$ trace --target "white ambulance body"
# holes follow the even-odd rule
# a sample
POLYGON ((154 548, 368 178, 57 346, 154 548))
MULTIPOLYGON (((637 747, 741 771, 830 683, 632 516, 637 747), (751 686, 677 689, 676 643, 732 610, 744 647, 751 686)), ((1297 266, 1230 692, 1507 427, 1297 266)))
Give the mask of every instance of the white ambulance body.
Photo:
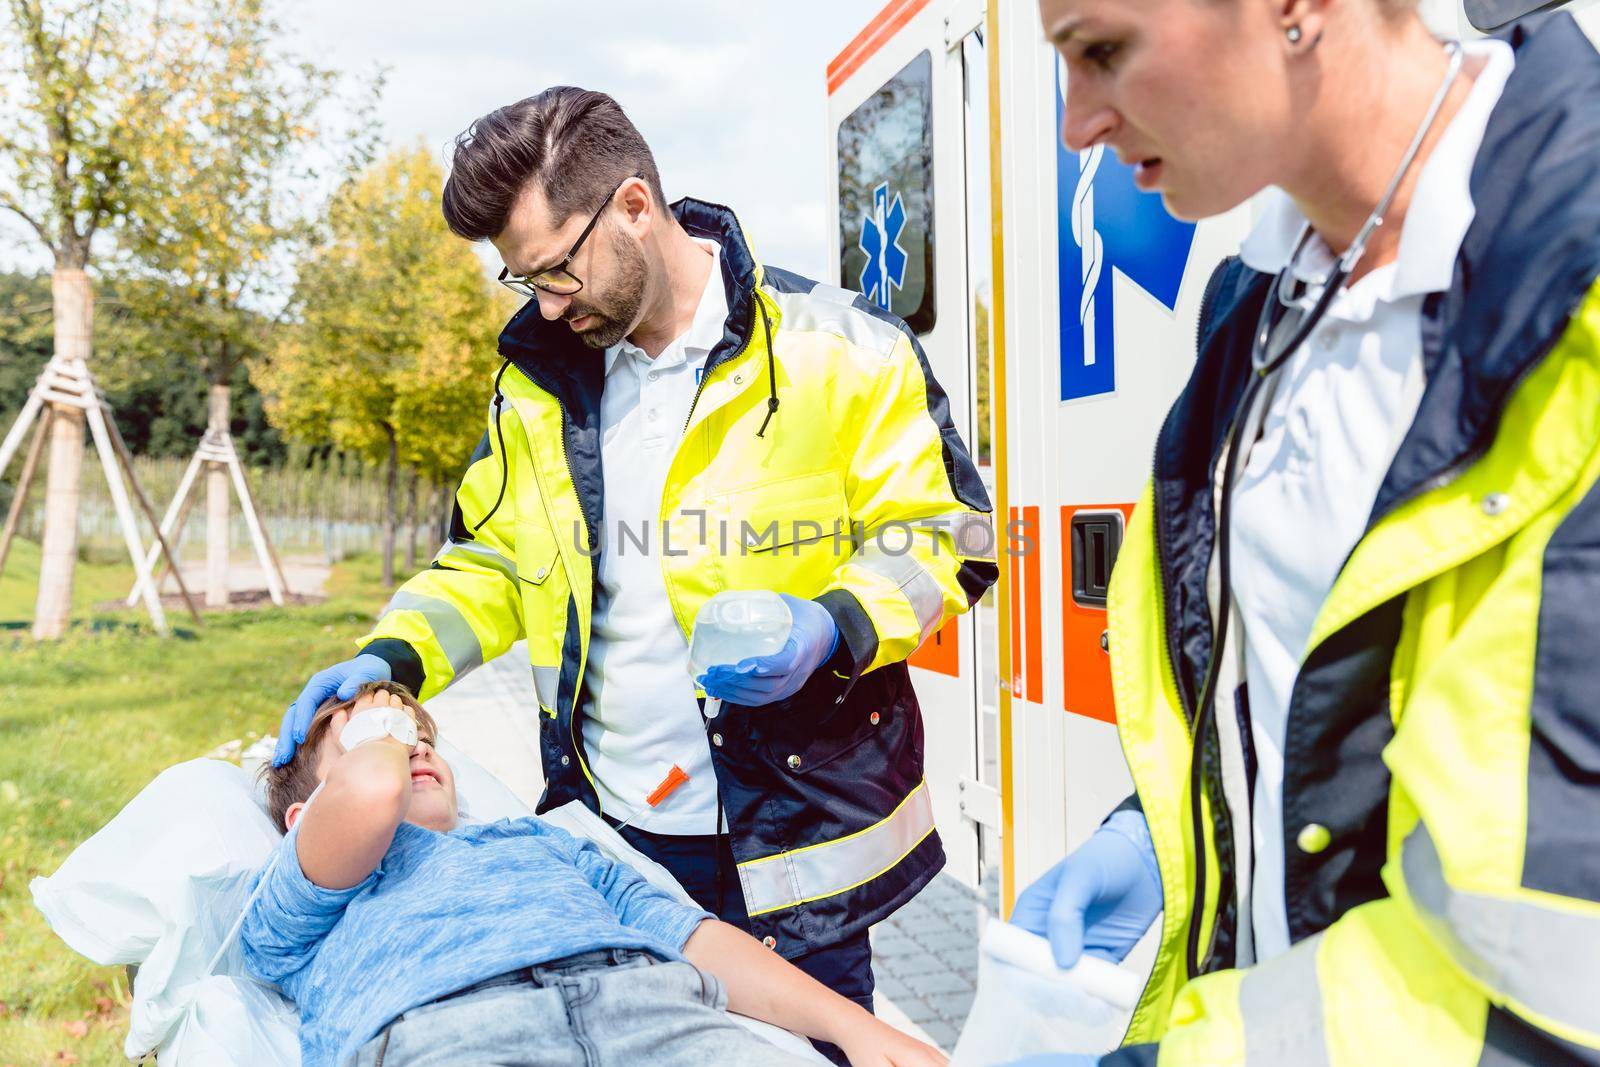
MULTIPOLYGON (((1045 43, 1032 0, 891 0, 827 67, 837 284, 860 291, 905 319, 916 331, 995 500, 1000 583, 977 609, 929 640, 911 661, 926 720, 928 776, 953 875, 1008 910, 1016 892, 1085 838, 1132 787, 1117 738, 1103 634, 1105 585, 1126 515, 1144 486, 1160 421, 1191 370, 1201 294, 1216 262, 1235 251, 1252 222, 1251 204, 1195 226, 1168 217, 1158 197, 1135 192, 1130 173, 1110 152, 1069 153, 1059 145, 1061 90, 1056 56, 1045 43)), ((1458 0, 1425 0, 1424 13, 1436 30, 1472 35, 1458 0)), ((1591 35, 1600 37, 1600 0, 1569 4, 1591 35)), ((1517 0, 1468 0, 1513 8, 1517 0)))

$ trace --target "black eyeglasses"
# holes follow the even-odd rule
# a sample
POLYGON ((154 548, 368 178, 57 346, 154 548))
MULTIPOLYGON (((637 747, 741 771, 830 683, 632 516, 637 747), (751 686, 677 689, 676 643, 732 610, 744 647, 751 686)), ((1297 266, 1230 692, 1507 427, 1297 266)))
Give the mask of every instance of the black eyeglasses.
POLYGON ((564 257, 554 266, 529 275, 511 275, 508 268, 503 268, 497 279, 509 289, 525 297, 534 297, 541 291, 563 296, 571 296, 582 290, 583 282, 567 268, 594 229, 604 212, 623 185, 637 176, 628 176, 606 197, 564 257))

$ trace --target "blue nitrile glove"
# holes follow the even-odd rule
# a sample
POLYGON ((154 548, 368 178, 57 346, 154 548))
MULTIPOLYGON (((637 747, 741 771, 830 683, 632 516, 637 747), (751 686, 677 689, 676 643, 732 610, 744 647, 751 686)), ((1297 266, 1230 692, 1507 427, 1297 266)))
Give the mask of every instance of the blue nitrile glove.
POLYGON ((1070 968, 1084 952, 1119 963, 1138 942, 1162 910, 1162 884, 1145 816, 1137 810, 1122 810, 1114 813, 1086 842, 1021 893, 1009 921, 1050 941, 1057 966, 1070 968))
POLYGON ((272 765, 277 768, 292 760, 296 747, 305 740, 306 733, 317 710, 331 696, 345 701, 355 696, 361 685, 375 681, 388 681, 392 679, 391 665, 385 660, 373 654, 360 654, 355 657, 314 674, 285 714, 281 724, 272 765))
POLYGON ((696 680, 708 695, 732 703, 754 707, 781 701, 797 693, 815 670, 832 656, 840 636, 830 613, 815 601, 780 593, 791 613, 791 628, 785 643, 779 651, 767 656, 746 658, 733 665, 714 664, 696 680))
POLYGON ((1012 1062, 1008 1067, 1097 1067, 1102 1057, 1097 1054, 1059 1053, 1045 1053, 1032 1055, 1012 1062))

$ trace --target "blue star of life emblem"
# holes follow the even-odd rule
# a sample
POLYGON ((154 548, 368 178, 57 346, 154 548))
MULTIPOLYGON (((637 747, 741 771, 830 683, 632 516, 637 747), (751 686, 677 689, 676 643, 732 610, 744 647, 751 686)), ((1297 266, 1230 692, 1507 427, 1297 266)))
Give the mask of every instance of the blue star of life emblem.
POLYGON ((908 218, 899 192, 890 201, 889 186, 887 180, 874 188, 871 210, 863 214, 862 229, 858 246, 867 258, 859 277, 859 288, 866 298, 885 310, 890 309, 892 290, 903 288, 908 260, 907 252, 898 243, 908 218))

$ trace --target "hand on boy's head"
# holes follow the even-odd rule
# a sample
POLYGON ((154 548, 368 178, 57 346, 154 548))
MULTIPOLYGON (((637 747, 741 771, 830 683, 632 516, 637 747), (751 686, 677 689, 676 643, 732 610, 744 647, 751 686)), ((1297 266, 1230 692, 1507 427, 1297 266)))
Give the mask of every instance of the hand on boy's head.
POLYGON ((328 736, 334 739, 338 751, 346 752, 339 738, 344 728, 352 718, 361 713, 376 708, 391 708, 404 711, 412 720, 418 723, 420 736, 432 742, 417 715, 416 708, 398 693, 379 688, 359 695, 348 708, 336 711, 329 718, 328 736))
POLYGON ((415 720, 415 712, 400 694, 380 688, 358 695, 348 714, 355 714, 373 707, 394 707, 404 710, 415 720))

